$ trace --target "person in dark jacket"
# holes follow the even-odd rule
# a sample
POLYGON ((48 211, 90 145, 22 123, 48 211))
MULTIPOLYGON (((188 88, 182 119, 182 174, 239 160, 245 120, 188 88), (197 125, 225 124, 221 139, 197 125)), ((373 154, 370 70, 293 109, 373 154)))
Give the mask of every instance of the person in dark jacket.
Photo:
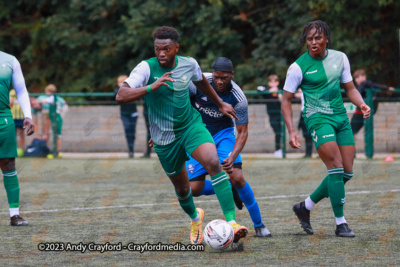
MULTIPOLYGON (((136 127, 137 120, 138 114, 136 105, 133 101, 132 103, 120 104, 121 119, 124 127, 126 139, 127 141, 129 152, 129 158, 133 158, 134 156, 134 146, 136 127)), ((122 75, 120 76, 119 76, 117 81, 119 86, 114 89, 114 95, 116 96, 122 83, 128 78, 126 75, 122 75)))
MULTIPOLYGON (((366 95, 366 90, 379 88, 381 89, 394 91, 394 87, 390 87, 386 85, 373 83, 372 81, 368 80, 367 81, 367 76, 365 70, 363 69, 358 69, 354 71, 353 76, 355 82, 357 86, 357 89, 364 99, 365 99, 366 95)), ((363 126, 363 114, 359 108, 357 108, 351 120, 351 126, 353 133, 353 135, 356 135, 363 126)), ((374 94, 373 99, 373 114, 375 114, 377 110, 378 106, 378 102, 376 99, 376 94, 374 94)))

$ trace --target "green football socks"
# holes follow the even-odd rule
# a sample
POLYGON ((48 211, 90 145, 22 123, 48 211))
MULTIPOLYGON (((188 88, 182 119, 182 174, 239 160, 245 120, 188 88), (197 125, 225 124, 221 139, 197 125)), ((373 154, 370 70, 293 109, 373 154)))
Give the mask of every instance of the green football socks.
POLYGON ((3 171, 3 176, 4 186, 6 190, 9 206, 11 208, 18 208, 19 206, 19 197, 20 191, 18 179, 16 169, 9 171, 3 171))
POLYGON ((345 184, 355 175, 351 172, 352 173, 347 172, 344 172, 343 176, 343 180, 345 184))
POLYGON ((177 197, 180 204, 180 205, 185 212, 186 213, 188 214, 191 219, 195 219, 196 218, 198 213, 195 206, 193 199, 192 191, 190 187, 189 188, 189 192, 184 196, 179 196, 177 192, 175 191, 177 197))
POLYGON ((328 195, 329 193, 331 203, 334 213, 335 217, 342 217, 344 216, 343 211, 343 206, 345 203, 345 191, 343 178, 343 174, 344 172, 343 167, 339 167, 339 168, 328 169, 329 177, 327 185, 328 191, 328 195))
POLYGON ((216 195, 218 199, 223 212, 225 216, 227 222, 236 220, 235 219, 235 210, 233 197, 232 190, 230 186, 228 177, 227 176, 223 170, 221 173, 211 176, 212 184, 216 195))
MULTIPOLYGON (((320 185, 310 196, 311 200, 315 203, 317 203, 324 198, 325 198, 329 197, 327 184, 328 184, 329 175, 327 176, 326 176, 320 185)), ((354 175, 351 171, 351 173, 347 172, 344 172, 343 177, 343 181, 345 185, 354 175)))

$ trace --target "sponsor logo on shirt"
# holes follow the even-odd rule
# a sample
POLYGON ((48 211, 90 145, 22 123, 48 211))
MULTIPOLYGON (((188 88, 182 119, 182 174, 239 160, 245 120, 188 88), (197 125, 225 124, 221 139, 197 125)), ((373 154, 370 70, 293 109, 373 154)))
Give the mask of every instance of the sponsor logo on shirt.
POLYGON ((205 96, 201 97, 202 100, 207 101, 207 97, 205 96))
POLYGON ((318 70, 313 70, 315 71, 307 72, 306 73, 307 75, 315 73, 317 73, 318 70))
POLYGON ((219 118, 223 116, 223 114, 219 112, 209 108, 206 108, 202 106, 198 103, 196 101, 195 105, 198 110, 199 111, 210 116, 211 117, 215 118, 219 118))

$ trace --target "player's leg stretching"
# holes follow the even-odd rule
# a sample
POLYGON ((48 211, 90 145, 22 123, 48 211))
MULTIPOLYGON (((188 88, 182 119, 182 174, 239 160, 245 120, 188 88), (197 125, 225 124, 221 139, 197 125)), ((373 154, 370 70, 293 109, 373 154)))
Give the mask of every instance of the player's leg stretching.
POLYGON ((169 178, 173 184, 175 188, 176 195, 180 204, 181 208, 188 214, 191 219, 191 225, 190 240, 192 244, 201 244, 203 238, 202 229, 202 224, 204 216, 204 211, 198 207, 197 210, 193 201, 193 196, 192 191, 190 187, 185 165, 183 166, 182 171, 177 175, 169 178))
POLYGON ((249 184, 245 180, 243 176, 242 169, 235 167, 232 173, 229 174, 231 181, 233 185, 237 190, 241 199, 247 208, 253 223, 256 232, 256 236, 261 237, 267 237, 271 236, 271 234, 262 221, 260 210, 257 202, 255 199, 253 191, 249 184))
POLYGON ((236 223, 235 218, 235 211, 233 197, 231 188, 229 184, 229 179, 223 170, 219 161, 217 151, 215 145, 212 143, 204 143, 195 149, 191 155, 195 159, 204 167, 209 174, 210 174, 213 188, 218 199, 227 222, 231 224, 234 229, 235 233, 235 238, 234 242, 237 242, 241 238, 245 237, 248 231, 247 228, 236 223))
POLYGON ((297 203, 293 206, 293 210, 299 219, 302 227, 308 234, 314 234, 310 222, 310 211, 314 205, 324 198, 329 196, 336 220, 336 229, 335 234, 340 237, 354 237, 355 235, 348 226, 343 213, 343 206, 345 203, 345 191, 344 187, 345 183, 353 177, 352 169, 353 165, 355 148, 354 140, 349 121, 347 115, 337 116, 334 119, 330 118, 326 118, 326 123, 309 130, 316 145, 318 154, 328 169, 328 176, 323 180, 319 186, 305 201, 297 203))
POLYGON ((3 175, 4 186, 6 190, 10 213, 11 222, 9 223, 13 226, 27 226, 28 222, 19 216, 19 199, 20 191, 17 173, 15 166, 15 158, 7 158, 5 159, 0 159, 0 165, 3 175))
POLYGON ((300 221, 303 229, 309 234, 313 234, 310 222, 310 211, 314 205, 324 198, 329 196, 334 213, 337 227, 335 234, 341 237, 353 237, 355 236, 348 226, 343 213, 343 206, 345 203, 345 191, 344 187, 345 183, 351 179, 353 175, 352 170, 354 155, 354 145, 342 146, 338 146, 335 141, 330 141, 319 146, 317 150, 321 158, 327 167, 328 169, 328 176, 323 180, 319 186, 305 201, 297 203, 293 208, 300 221))
MULTIPOLYGON (((272 235, 270 233, 262 221, 260 210, 257 202, 255 199, 253 191, 249 184, 245 181, 242 172, 240 168, 234 168, 234 172, 229 175, 231 182, 233 182, 238 193, 238 201, 243 201, 249 213, 255 228, 256 236, 261 237, 268 237, 272 235)), ((215 194, 212 184, 211 180, 205 180, 206 173, 189 180, 194 196, 209 195, 215 194)))

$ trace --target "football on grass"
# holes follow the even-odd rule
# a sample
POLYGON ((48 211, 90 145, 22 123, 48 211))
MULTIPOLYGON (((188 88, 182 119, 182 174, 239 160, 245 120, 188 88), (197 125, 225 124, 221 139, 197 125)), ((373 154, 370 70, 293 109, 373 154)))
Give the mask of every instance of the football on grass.
POLYGON ((217 219, 219 220, 214 220, 208 223, 205 228, 203 232, 204 239, 207 245, 214 249, 224 249, 228 247, 233 243, 234 237, 234 231, 231 225, 226 222, 226 221, 217 219))

